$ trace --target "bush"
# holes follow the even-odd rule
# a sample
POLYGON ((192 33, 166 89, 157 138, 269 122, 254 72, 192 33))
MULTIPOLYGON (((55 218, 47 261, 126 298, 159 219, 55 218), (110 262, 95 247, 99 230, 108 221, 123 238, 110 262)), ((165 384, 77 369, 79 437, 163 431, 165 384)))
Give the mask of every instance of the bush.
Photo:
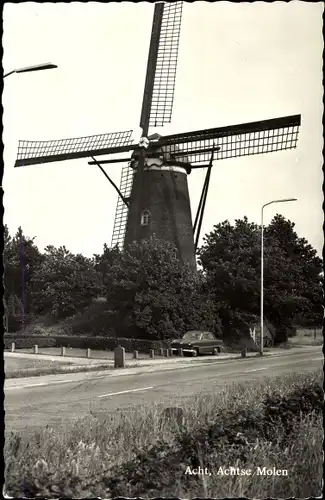
MULTIPOLYGON (((248 406, 238 407, 231 410, 224 408, 216 415, 214 423, 205 422, 199 429, 189 432, 184 429, 176 438, 175 442, 172 446, 160 441, 149 450, 142 451, 131 461, 116 468, 110 479, 104 482, 113 496, 141 496, 150 491, 152 497, 163 490, 166 495, 171 494, 180 472, 185 472, 186 467, 196 468, 203 465, 210 470, 214 468, 216 456, 220 463, 234 464, 239 461, 243 467, 247 464, 257 443, 261 440, 273 447, 277 447, 279 453, 284 453, 289 443, 297 439, 297 428, 304 419, 312 414, 314 420, 320 417, 323 412, 323 391, 319 381, 315 379, 298 386, 281 398, 274 395, 266 394, 261 405, 252 408, 248 406)), ((197 484, 197 476, 186 476, 186 487, 193 492, 197 484)))
POLYGON ((83 311, 77 314, 67 320, 72 335, 91 336, 97 336, 101 337, 108 336, 113 337, 114 333, 111 326, 110 327, 111 320, 109 307, 106 301, 100 301, 96 300, 83 311))
POLYGON ((313 375, 288 375, 252 383, 227 386, 223 391, 205 395, 200 394, 183 401, 185 420, 182 428, 173 428, 169 422, 161 423, 161 410, 164 405, 145 405, 125 411, 96 412, 64 428, 64 432, 57 432, 49 427, 23 437, 12 433, 6 436, 4 453, 6 458, 6 493, 16 497, 38 497, 111 498, 119 496, 134 497, 168 497, 191 498, 198 496, 208 498, 234 497, 257 498, 278 498, 319 496, 322 476, 322 414, 319 409, 323 403, 322 371, 313 375), (277 477, 264 478, 222 477, 215 474, 207 478, 207 489, 202 491, 202 477, 184 475, 186 465, 198 465, 216 470, 222 464, 251 468, 258 466, 275 466, 289 470, 289 478, 277 477), (270 425, 266 402, 268 396, 274 402, 275 388, 289 403, 294 395, 293 425, 289 443, 285 443, 286 431, 282 425, 275 424, 269 440, 265 438, 265 426, 270 425), (305 410, 309 407, 310 413, 303 415, 299 412, 299 401, 305 410), (310 405, 302 402, 306 393, 310 395, 310 405))
POLYGON ((27 329, 28 328, 30 323, 35 319, 33 314, 25 314, 24 317, 24 322, 21 314, 9 314, 8 319, 8 332, 6 333, 18 333, 22 332, 27 329), (23 323, 24 325, 24 330, 23 329, 23 323))
POLYGON ((22 336, 12 335, 4 335, 4 348, 7 349, 11 348, 11 345, 14 341, 16 349, 26 349, 31 348, 35 345, 45 348, 50 347, 56 347, 56 339, 51 337, 26 336, 22 336))
POLYGON ((17 349, 25 349, 33 347, 36 343, 40 348, 55 347, 68 347, 82 349, 105 350, 114 350, 117 345, 125 348, 126 352, 132 352, 136 350, 142 353, 148 354, 151 348, 157 350, 161 347, 165 347, 169 345, 159 342, 154 342, 150 340, 133 339, 127 338, 104 337, 70 336, 53 336, 49 337, 33 335, 35 336, 20 336, 13 334, 4 336, 5 349, 11 348, 11 343, 14 342, 17 349))
POLYGON ((323 398, 323 391, 321 386, 316 381, 313 383, 300 385, 293 389, 289 396, 285 396, 279 393, 273 393, 266 395, 263 401, 264 411, 264 419, 268 424, 268 430, 267 434, 270 438, 270 433, 276 432, 276 428, 280 426, 285 429, 285 435, 287 436, 293 431, 295 418, 299 417, 299 415, 306 415, 313 412, 317 414, 322 414, 324 405, 323 398))

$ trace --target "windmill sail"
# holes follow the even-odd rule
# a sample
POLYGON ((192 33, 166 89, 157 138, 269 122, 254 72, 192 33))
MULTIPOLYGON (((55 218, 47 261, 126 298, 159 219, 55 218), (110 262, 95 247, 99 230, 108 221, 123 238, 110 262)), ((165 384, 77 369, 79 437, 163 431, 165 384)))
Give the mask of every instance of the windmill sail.
MULTIPOLYGON (((122 248, 124 239, 128 214, 128 208, 119 195, 118 199, 115 216, 113 231, 111 245, 113 247, 117 245, 122 248)), ((122 168, 121 178, 120 183, 120 191, 124 198, 128 199, 130 195, 133 181, 134 170, 128 164, 124 164, 122 168)))
POLYGON ((166 3, 157 3, 155 7, 148 61, 140 125, 143 130, 143 135, 147 135, 149 127, 158 127, 170 122, 172 113, 176 74, 183 2, 170 2, 166 3))
MULTIPOLYGON (((149 126, 161 126, 171 121, 175 84, 182 9, 182 2, 165 3, 160 2, 155 5, 150 45, 140 124, 145 137, 148 132, 149 126)), ((128 209, 119 196, 117 204, 111 245, 123 245, 128 215, 128 209)), ((122 170, 120 190, 125 198, 131 195, 134 171, 127 164, 122 170)))
POLYGON ((180 161, 185 157, 188 162, 198 167, 209 162, 214 144, 215 147, 215 160, 266 153, 295 148, 297 144, 299 129, 301 121, 300 115, 279 118, 225 127, 172 135, 163 137, 158 141, 158 145, 163 147, 164 153, 167 159, 175 159, 180 161))
MULTIPOLYGON (((171 121, 173 105, 183 2, 156 2, 154 13, 145 84, 140 123, 143 140, 137 145, 132 139, 132 130, 78 138, 49 141, 19 141, 18 154, 15 167, 89 157, 101 168, 94 156, 119 153, 136 150, 135 171, 128 163, 122 168, 120 192, 116 210, 112 239, 112 246, 148 238, 156 231, 159 237, 176 245, 181 260, 196 269, 194 244, 187 176, 190 171, 186 163, 197 169, 207 165, 214 150, 214 160, 266 153, 294 148, 297 144, 301 117, 297 115, 226 127, 209 129, 159 137, 157 141, 148 134, 150 127, 160 127, 171 121), (153 168, 145 169, 145 151, 148 147, 148 155, 162 155, 166 164, 153 168), (145 211, 150 212, 151 224, 141 224, 141 214, 145 211)), ((115 160, 109 159, 106 163, 111 163, 115 160)), ((125 161, 124 157, 117 161, 125 161)))
POLYGON ((48 141, 31 141, 19 140, 17 159, 14 167, 16 167, 75 159, 101 155, 113 153, 117 153, 129 151, 134 146, 132 138, 132 130, 110 133, 83 137, 48 141))

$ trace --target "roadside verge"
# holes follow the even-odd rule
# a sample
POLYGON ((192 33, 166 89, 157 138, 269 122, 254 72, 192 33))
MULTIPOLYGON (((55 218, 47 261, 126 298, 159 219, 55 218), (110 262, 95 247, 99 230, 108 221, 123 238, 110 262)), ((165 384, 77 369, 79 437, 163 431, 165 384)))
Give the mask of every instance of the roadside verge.
MULTIPOLYGON (((5 358, 44 359, 58 362, 58 366, 49 368, 45 367, 35 368, 30 368, 13 371, 6 373, 6 379, 8 383, 10 380, 23 378, 36 379, 40 377, 58 377, 59 375, 76 374, 80 373, 84 379, 87 376, 85 372, 93 372, 99 376, 118 376, 158 371, 171 370, 186 368, 190 366, 201 366, 206 364, 225 363, 232 360, 239 359, 243 359, 239 353, 229 353, 218 356, 197 358, 169 358, 132 360, 126 361, 125 368, 114 369, 114 362, 110 360, 105 361, 97 359, 75 358, 62 358, 51 355, 5 353, 5 358), (63 361, 72 363, 68 365, 60 364, 63 361)), ((264 352, 264 356, 287 356, 303 350, 294 348, 289 350, 264 352)), ((259 357, 258 353, 248 353, 246 359, 259 357)), ((308 347, 304 350, 317 350, 313 347, 308 347)))

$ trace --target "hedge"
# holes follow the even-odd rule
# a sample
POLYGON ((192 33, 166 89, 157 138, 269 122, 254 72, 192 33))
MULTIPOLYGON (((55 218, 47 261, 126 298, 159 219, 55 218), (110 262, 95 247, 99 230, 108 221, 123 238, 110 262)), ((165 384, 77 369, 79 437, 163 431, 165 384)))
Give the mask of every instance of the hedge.
POLYGON ((12 334, 4 335, 4 345, 6 349, 10 348, 13 341, 17 349, 25 348, 32 348, 36 343, 40 348, 55 347, 68 347, 84 349, 89 348, 95 350, 112 350, 118 345, 119 345, 125 348, 126 352, 131 352, 135 350, 144 353, 149 353, 150 349, 158 350, 160 348, 168 346, 164 342, 138 339, 107 337, 93 337, 83 336, 79 337, 73 336, 53 336, 49 337, 39 336, 19 336, 12 334))
POLYGON ((11 348, 11 344, 14 342, 16 348, 32 348, 36 343, 40 347, 56 347, 56 339, 52 337, 25 336, 23 337, 17 336, 13 334, 9 334, 4 336, 4 348, 6 349, 11 348))

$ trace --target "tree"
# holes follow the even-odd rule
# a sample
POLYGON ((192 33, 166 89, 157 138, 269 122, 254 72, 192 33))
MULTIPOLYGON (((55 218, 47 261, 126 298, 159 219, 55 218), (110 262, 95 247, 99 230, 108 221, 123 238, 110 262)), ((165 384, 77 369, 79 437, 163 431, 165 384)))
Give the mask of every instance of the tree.
POLYGON ((95 268, 98 273, 99 278, 102 291, 103 294, 105 294, 106 278, 107 274, 115 259, 119 257, 121 253, 117 245, 112 248, 108 247, 106 243, 104 245, 102 254, 94 254, 94 262, 95 268))
MULTIPOLYGON (((247 331, 250 323, 255 322, 260 313, 260 254, 261 228, 244 217, 244 220, 236 220, 233 226, 227 220, 215 226, 213 231, 206 235, 203 246, 198 251, 200 263, 217 305, 225 336, 231 336, 236 332, 247 331)), ((297 313, 312 311, 318 318, 322 313, 321 289, 319 275, 322 268, 322 261, 316 256, 316 252, 303 238, 299 238, 293 229, 294 225, 291 221, 287 221, 281 216, 277 215, 265 229, 264 262, 264 317, 275 326, 276 332, 276 341, 286 340, 286 333, 297 313)))
POLYGON ((5 224, 4 231, 4 296, 9 315, 13 317, 20 317, 20 321, 24 321, 24 315, 32 313, 32 304, 30 290, 30 283, 35 272, 43 260, 43 256, 35 244, 35 237, 32 238, 25 236, 21 227, 19 227, 15 235, 11 237, 7 226, 5 224))
MULTIPOLYGON (((281 266, 282 272, 278 283, 272 283, 272 274, 267 268, 266 284, 277 290, 275 303, 270 296, 269 302, 270 318, 276 324, 290 327, 295 316, 299 315, 304 323, 313 326, 321 326, 323 319, 323 264, 316 251, 304 238, 300 238, 294 230, 295 224, 281 215, 277 214, 266 229, 266 244, 271 243, 274 249, 273 254, 273 265, 281 266)), ((269 267, 272 267, 272 257, 269 261, 269 267)))
POLYGON ((100 289, 98 275, 95 269, 95 264, 93 259, 88 259, 80 254, 74 255, 64 247, 55 248, 54 246, 45 247, 44 260, 33 277, 32 282, 32 292, 34 307, 35 311, 39 314, 48 314, 58 318, 65 318, 83 310, 97 295, 100 289))
POLYGON ((174 258, 175 249, 170 243, 154 239, 133 244, 124 252, 116 253, 112 263, 107 266, 107 272, 105 280, 107 293, 107 300, 111 310, 111 319, 119 336, 130 336, 151 339, 167 339, 184 333, 187 329, 208 326, 213 329, 217 323, 212 303, 207 296, 203 297, 202 279, 192 273, 189 269, 174 258))
POLYGON ((248 330, 249 325, 256 319, 257 307, 259 296, 259 277, 257 273, 257 269, 260 258, 258 241, 259 235, 259 230, 257 225, 248 222, 246 216, 243 220, 236 220, 233 227, 228 220, 214 226, 214 230, 205 236, 203 246, 198 250, 199 262, 202 266, 207 282, 217 306, 225 338, 232 336, 237 332, 244 329, 248 330))

